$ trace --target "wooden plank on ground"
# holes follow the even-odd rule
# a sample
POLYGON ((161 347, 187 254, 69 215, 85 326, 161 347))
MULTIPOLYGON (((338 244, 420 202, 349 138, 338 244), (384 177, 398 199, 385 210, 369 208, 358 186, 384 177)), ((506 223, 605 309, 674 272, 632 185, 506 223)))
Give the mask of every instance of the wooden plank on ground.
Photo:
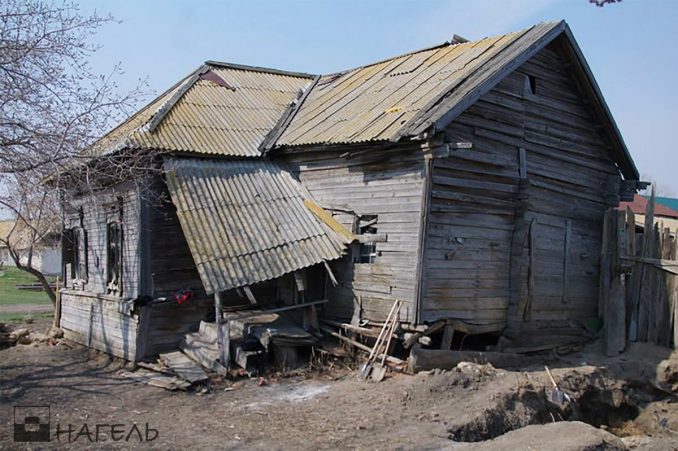
POLYGON ((191 359, 182 352, 180 350, 168 353, 160 354, 160 358, 165 365, 181 378, 193 384, 208 379, 207 374, 191 359))
POLYGON ((191 384, 184 380, 177 377, 164 375, 145 369, 139 369, 133 372, 125 371, 125 370, 118 372, 118 375, 127 378, 150 385, 170 390, 186 390, 191 384))

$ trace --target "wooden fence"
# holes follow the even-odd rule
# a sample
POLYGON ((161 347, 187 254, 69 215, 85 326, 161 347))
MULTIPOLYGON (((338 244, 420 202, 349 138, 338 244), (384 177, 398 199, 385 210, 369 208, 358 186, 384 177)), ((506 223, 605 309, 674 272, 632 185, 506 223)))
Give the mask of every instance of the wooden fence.
POLYGON ((629 210, 610 209, 605 215, 601 264, 601 276, 599 313, 604 323, 604 336, 607 355, 616 355, 622 352, 629 341, 646 342, 673 348, 678 342, 678 290, 677 231, 663 226, 660 218, 654 218, 654 194, 648 203, 643 226, 637 226, 635 215, 629 210))

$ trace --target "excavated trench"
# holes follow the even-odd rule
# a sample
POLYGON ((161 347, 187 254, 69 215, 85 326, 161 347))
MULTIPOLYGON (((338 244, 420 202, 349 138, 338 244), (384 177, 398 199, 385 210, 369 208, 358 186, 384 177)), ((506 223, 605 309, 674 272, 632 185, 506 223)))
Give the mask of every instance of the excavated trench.
POLYGON ((527 382, 509 393, 502 393, 497 395, 492 406, 448 425, 449 439, 459 442, 478 442, 493 439, 506 433, 529 425, 550 423, 560 421, 579 421, 587 423, 597 428, 602 428, 623 437, 625 426, 640 414, 639 404, 648 398, 647 392, 641 393, 624 382, 605 378, 602 374, 596 372, 592 374, 572 374, 565 377, 559 384, 559 389, 568 395, 569 399, 559 404, 550 387, 527 382))

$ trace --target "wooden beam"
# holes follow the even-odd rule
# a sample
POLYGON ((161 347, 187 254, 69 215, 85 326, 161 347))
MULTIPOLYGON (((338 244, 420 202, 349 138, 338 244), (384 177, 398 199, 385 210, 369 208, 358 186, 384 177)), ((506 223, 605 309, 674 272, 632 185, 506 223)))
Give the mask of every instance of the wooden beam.
POLYGON ((349 242, 355 241, 355 236, 350 232, 341 224, 337 221, 326 211, 316 203, 309 199, 304 199, 304 205, 325 224, 344 238, 349 242))
POLYGON ((242 289, 247 298, 252 305, 256 305, 257 301, 254 295, 249 286, 243 286, 242 289))
POLYGON ((387 234, 371 234, 367 233, 369 234, 355 235, 355 239, 360 243, 370 243, 387 242, 388 238, 387 234))
POLYGON ((338 282, 329 265, 327 261, 323 259, 323 264, 328 276, 330 279, 334 287, 338 286, 338 282))
POLYGON ((329 301, 325 299, 326 300, 322 300, 311 302, 309 302, 293 305, 270 309, 264 310, 259 310, 243 314, 229 316, 228 319, 231 320, 239 320, 255 316, 292 310, 303 308, 314 305, 318 305, 323 304, 329 301))
POLYGON ((230 364, 230 339, 229 320, 227 319, 225 323, 226 332, 225 334, 222 327, 223 317, 223 309, 221 295, 217 291, 214 295, 215 303, 215 320, 217 331, 217 345, 219 357, 219 363, 228 371, 230 364))
POLYGON ((445 350, 450 350, 454 334, 454 326, 447 324, 444 329, 440 347, 440 349, 445 350))
POLYGON ((526 151, 525 148, 519 148, 519 175, 520 179, 527 179, 526 155, 526 151))
MULTIPOLYGON (((373 350, 371 348, 342 335, 330 329, 321 326, 321 330, 326 333, 339 339, 365 352, 369 353, 373 350)), ((406 362, 400 359, 387 355, 385 360, 395 365, 404 365, 406 362)))

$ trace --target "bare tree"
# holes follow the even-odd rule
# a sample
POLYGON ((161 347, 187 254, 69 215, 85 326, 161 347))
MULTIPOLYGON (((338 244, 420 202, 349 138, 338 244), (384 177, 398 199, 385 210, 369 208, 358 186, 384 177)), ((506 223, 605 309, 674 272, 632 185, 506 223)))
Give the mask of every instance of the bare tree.
MULTIPOLYGON (((67 174, 70 186, 79 183, 89 185, 97 165, 91 164, 92 154, 82 151, 113 124, 129 114, 145 94, 143 81, 131 92, 120 94, 115 79, 121 72, 118 64, 106 75, 95 74, 87 60, 99 48, 90 41, 99 27, 116 21, 110 16, 83 15, 75 4, 35 0, 1 0, 0 5, 0 206, 17 219, 9 237, 0 237, 0 244, 7 246, 17 267, 36 276, 53 302, 55 297, 45 277, 33 264, 34 253, 48 234, 59 231, 61 226, 59 205, 60 193, 67 174), (75 166, 88 169, 74 171, 75 166)), ((126 170, 131 164, 127 161, 119 166, 118 172, 126 170)))
POLYGON ((648 174, 642 174, 641 179, 650 183, 650 184, 646 189, 642 191, 642 194, 648 196, 650 195, 652 190, 654 190, 656 196, 663 197, 675 197, 675 192, 669 187, 662 183, 657 182, 655 178, 648 174))

